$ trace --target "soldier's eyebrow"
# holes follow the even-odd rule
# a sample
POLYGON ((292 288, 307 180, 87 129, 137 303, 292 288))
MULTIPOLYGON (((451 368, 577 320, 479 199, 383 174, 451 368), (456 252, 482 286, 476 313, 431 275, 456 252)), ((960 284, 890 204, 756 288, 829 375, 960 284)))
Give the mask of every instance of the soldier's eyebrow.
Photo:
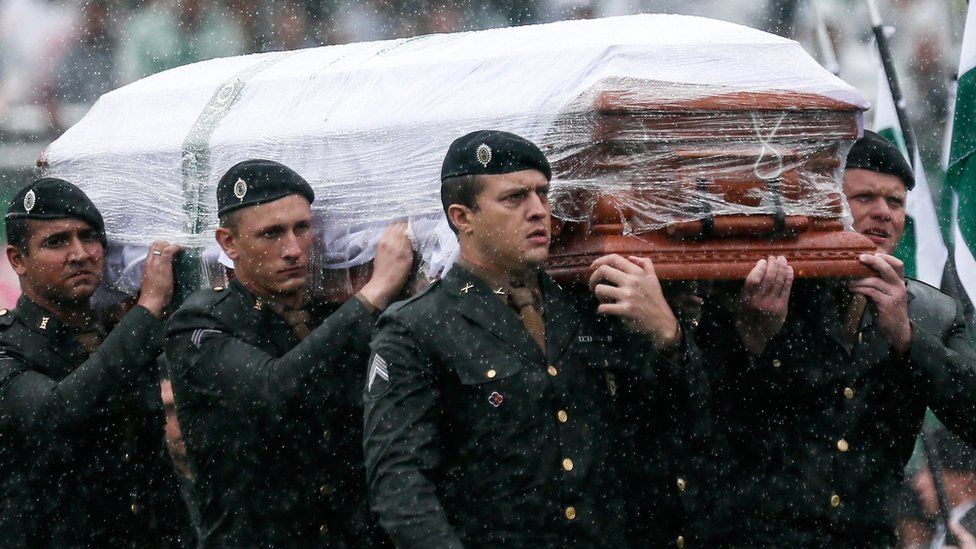
POLYGON ((52 233, 44 237, 41 241, 42 245, 59 240, 63 240, 69 238, 72 233, 73 232, 69 230, 52 233))
POLYGON ((264 226, 259 228, 255 231, 255 235, 259 236, 264 235, 279 233, 285 231, 285 225, 280 223, 264 226))
POLYGON ((524 183, 515 183, 510 187, 503 189, 499 192, 499 196, 506 196, 523 192, 534 192, 534 186, 530 184, 524 183))

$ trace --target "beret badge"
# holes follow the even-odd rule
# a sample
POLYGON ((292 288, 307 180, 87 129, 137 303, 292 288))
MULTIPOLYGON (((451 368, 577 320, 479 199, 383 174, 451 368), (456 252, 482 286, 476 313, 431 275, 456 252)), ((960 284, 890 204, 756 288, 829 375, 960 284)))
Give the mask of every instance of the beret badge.
POLYGON ((233 188, 233 192, 235 197, 242 201, 245 197, 248 189, 247 184, 241 177, 235 183, 233 188))
POLYGON ((492 150, 487 144, 483 143, 476 148, 476 157, 477 161, 485 167, 490 163, 492 156, 492 150))
POLYGON ((29 214, 36 204, 36 195, 33 189, 28 191, 24 197, 23 204, 25 210, 29 214))

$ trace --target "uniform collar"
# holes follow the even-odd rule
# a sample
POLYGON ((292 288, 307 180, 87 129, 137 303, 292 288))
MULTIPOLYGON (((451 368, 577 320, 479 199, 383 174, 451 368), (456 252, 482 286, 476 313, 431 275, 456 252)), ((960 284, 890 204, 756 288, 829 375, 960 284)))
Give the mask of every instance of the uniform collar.
MULTIPOLYGON (((49 343, 49 348, 62 358, 69 364, 77 365, 88 356, 76 338, 81 329, 64 323, 43 307, 23 295, 18 300, 15 310, 18 318, 27 328, 45 338, 49 343)), ((96 315, 92 328, 97 329, 100 333, 105 334, 104 325, 96 315)))
MULTIPOLYGON (((17 302, 16 307, 17 314, 24 324, 33 331, 46 335, 51 335, 64 332, 73 335, 82 330, 81 328, 67 325, 60 320, 52 313, 40 305, 34 302, 25 295, 21 295, 17 302)), ((100 324, 100 319, 95 315, 93 322, 96 326, 100 324)))
POLYGON ((526 286, 536 291, 541 291, 538 273, 538 271, 533 275, 529 275, 527 279, 518 281, 497 273, 486 270, 460 257, 455 264, 459 266, 479 279, 491 289, 498 296, 507 303, 507 298, 513 287, 520 286, 526 286))
MULTIPOLYGON (((270 298, 259 296, 254 293, 245 287, 239 280, 235 278, 229 284, 230 289, 238 294, 244 302, 247 307, 256 311, 272 311, 272 312, 289 310, 282 304, 270 298)), ((307 300, 300 309, 307 309, 309 304, 307 300)))
POLYGON ((538 275, 544 304, 546 328, 546 355, 544 356, 512 308, 507 305, 504 296, 497 293, 498 288, 491 288, 487 283, 457 262, 439 284, 440 288, 457 302, 457 309, 460 314, 480 325, 505 343, 512 346, 527 358, 535 360, 557 360, 575 336, 578 329, 578 312, 571 297, 540 269, 538 275))

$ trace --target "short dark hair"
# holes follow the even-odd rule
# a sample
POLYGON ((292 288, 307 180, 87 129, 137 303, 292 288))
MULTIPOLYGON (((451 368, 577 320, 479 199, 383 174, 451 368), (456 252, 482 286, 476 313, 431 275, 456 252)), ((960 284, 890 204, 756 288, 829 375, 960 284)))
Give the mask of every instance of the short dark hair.
MULTIPOLYGON (((449 207, 453 204, 459 204, 467 207, 473 210, 477 210, 477 200, 478 196, 482 191, 484 186, 478 175, 463 175, 445 178, 442 182, 441 189, 441 198, 443 209, 447 217, 449 207)), ((458 232, 457 228, 453 226, 448 215, 448 223, 452 230, 457 234, 458 232)))
POLYGON ((238 214, 240 210, 232 210, 218 216, 219 226, 227 229, 233 233, 236 233, 238 226, 238 214))
POLYGON ((28 244, 31 235, 29 222, 28 218, 5 218, 5 230, 7 243, 15 247, 25 255, 29 255, 28 244))

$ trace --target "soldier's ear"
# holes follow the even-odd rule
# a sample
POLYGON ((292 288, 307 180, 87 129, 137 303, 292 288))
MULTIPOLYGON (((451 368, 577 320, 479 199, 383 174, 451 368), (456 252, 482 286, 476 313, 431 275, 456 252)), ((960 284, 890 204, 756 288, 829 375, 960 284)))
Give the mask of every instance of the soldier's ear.
POLYGON ((6 253, 8 261, 15 273, 19 276, 24 276, 26 273, 26 266, 24 261, 26 254, 20 247, 8 244, 6 247, 6 253))
POLYGON ((471 217, 473 210, 461 204, 452 204, 448 207, 447 214, 449 222, 456 230, 459 235, 468 234, 473 233, 473 228, 471 222, 471 217))
POLYGON ((236 261, 239 256, 239 251, 238 244, 234 230, 226 227, 218 227, 215 232, 215 238, 225 254, 232 260, 236 261))

